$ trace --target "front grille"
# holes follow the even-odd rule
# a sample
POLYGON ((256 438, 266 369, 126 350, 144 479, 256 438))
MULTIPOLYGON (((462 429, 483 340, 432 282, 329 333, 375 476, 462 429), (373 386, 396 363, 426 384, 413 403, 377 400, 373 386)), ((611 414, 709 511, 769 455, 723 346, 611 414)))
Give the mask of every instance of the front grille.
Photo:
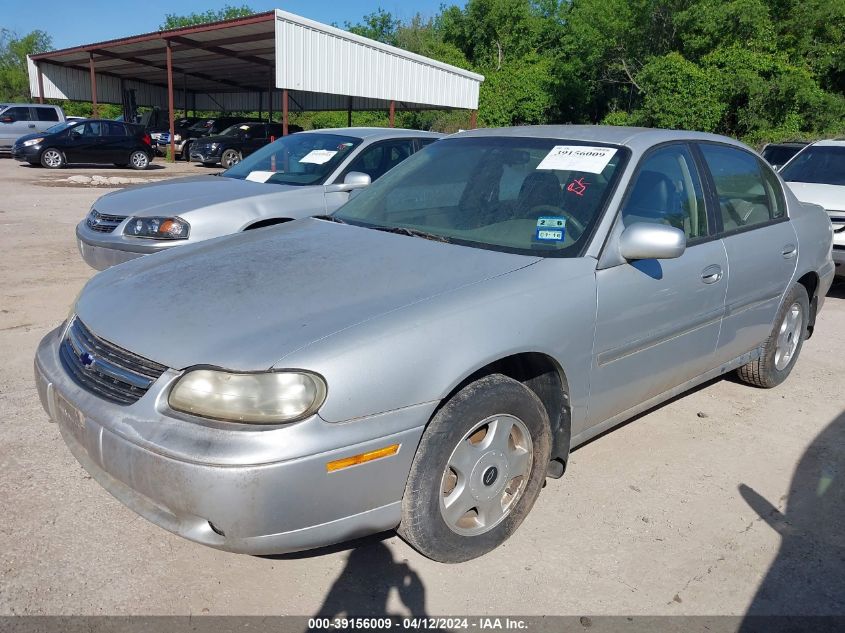
POLYGON ((166 369, 166 367, 125 350, 110 343, 91 333, 78 317, 74 317, 60 346, 60 357, 65 368, 76 383, 88 391, 109 401, 124 405, 132 404, 141 398, 166 369))
POLYGON ((86 225, 93 231, 104 233, 112 233, 119 224, 126 219, 127 216, 120 216, 101 213, 93 209, 86 219, 86 225))

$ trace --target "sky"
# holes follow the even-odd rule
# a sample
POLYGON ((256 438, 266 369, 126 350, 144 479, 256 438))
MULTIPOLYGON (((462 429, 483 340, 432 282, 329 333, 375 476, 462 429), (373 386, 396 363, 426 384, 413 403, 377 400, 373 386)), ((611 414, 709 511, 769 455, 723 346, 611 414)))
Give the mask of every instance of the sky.
POLYGON ((78 0, 41 0, 36 11, 28 2, 14 2, 4 6, 0 26, 22 35, 36 29, 44 30, 51 36, 55 48, 63 48, 156 31, 168 13, 181 15, 221 8, 226 5, 240 6, 245 4, 257 12, 278 8, 327 24, 336 23, 342 27, 345 22, 358 23, 364 15, 374 12, 380 7, 390 12, 399 19, 407 20, 418 12, 427 18, 436 15, 441 4, 465 4, 460 0, 322 0, 78 0))

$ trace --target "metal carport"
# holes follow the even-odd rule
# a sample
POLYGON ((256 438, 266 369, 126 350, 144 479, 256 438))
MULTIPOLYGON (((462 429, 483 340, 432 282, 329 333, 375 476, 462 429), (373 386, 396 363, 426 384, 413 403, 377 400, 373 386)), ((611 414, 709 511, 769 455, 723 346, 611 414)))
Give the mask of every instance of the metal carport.
POLYGON ((43 102, 44 98, 92 101, 96 117, 98 103, 122 103, 125 90, 134 90, 138 106, 155 106, 168 110, 173 140, 175 109, 238 111, 281 111, 286 134, 289 111, 347 110, 388 110, 392 127, 395 109, 471 109, 471 122, 475 126, 479 89, 483 76, 277 9, 241 18, 145 34, 37 54, 28 58, 31 94, 43 102))

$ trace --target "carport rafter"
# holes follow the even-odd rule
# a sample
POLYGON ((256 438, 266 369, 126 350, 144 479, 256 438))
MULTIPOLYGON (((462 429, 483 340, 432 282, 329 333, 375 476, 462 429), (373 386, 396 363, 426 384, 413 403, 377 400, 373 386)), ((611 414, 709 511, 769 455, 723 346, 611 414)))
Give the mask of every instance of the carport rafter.
MULTIPOLYGON (((208 74, 195 71, 189 71, 173 65, 171 72, 177 72, 185 75, 191 77, 236 88, 241 90, 258 91, 261 89, 252 86, 245 85, 228 79, 220 79, 208 74)), ((104 57, 129 61, 139 65, 155 68, 168 72, 168 65, 149 61, 139 57, 122 55, 101 49, 96 49, 91 52, 92 65, 94 53, 104 57)))
POLYGON ((207 51, 228 58, 234 58, 260 65, 272 68, 274 67, 273 62, 269 60, 249 54, 244 54, 240 52, 208 43, 200 42, 179 36, 169 38, 169 41, 177 42, 186 46, 193 48, 207 51))

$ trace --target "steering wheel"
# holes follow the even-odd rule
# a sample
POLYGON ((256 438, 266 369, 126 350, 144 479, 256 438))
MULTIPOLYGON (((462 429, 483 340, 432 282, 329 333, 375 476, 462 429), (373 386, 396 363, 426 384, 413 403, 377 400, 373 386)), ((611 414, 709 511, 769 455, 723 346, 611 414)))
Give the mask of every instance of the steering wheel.
POLYGON ((572 214, 557 206, 544 204, 531 207, 528 216, 530 218, 538 218, 542 216, 562 216, 566 218, 566 229, 574 228, 576 231, 570 231, 574 242, 581 237, 585 230, 584 224, 572 214))

